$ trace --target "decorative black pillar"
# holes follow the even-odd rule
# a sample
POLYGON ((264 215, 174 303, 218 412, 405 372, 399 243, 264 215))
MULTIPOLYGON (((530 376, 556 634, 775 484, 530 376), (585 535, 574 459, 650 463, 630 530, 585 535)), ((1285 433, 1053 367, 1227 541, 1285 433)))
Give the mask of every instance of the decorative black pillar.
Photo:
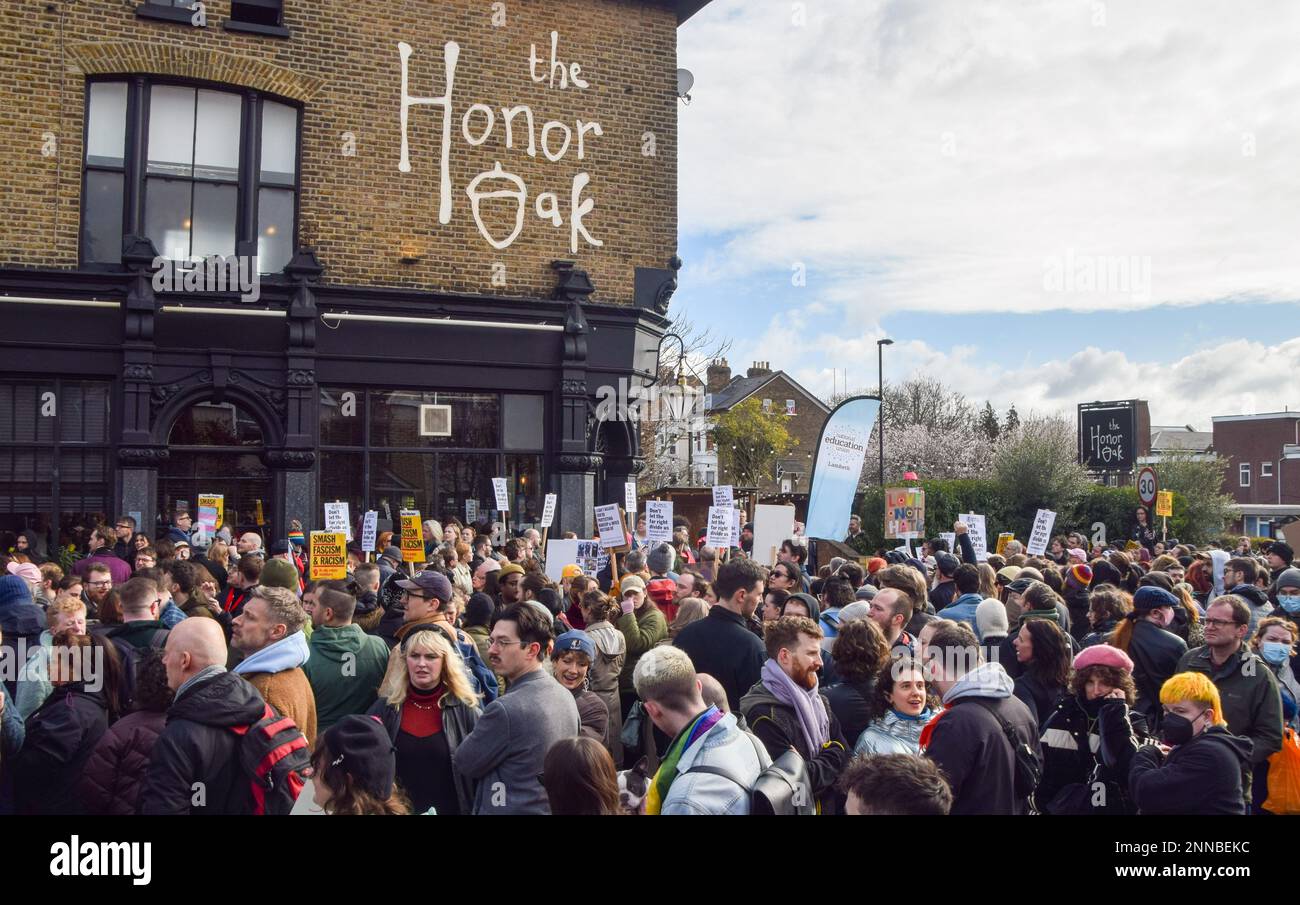
POLYGON ((125 302, 123 335, 122 410, 121 431, 117 453, 119 466, 115 488, 121 514, 136 512, 141 515, 140 530, 152 535, 156 513, 157 468, 169 457, 168 447, 153 443, 150 402, 154 372, 154 324, 156 301, 152 279, 157 252, 151 241, 143 236, 124 236, 122 261, 131 271, 131 279, 125 302))
POLYGON ((586 372, 588 327, 578 302, 570 301, 565 320, 562 370, 558 389, 559 411, 555 419, 559 432, 554 461, 556 470, 555 490, 558 494, 557 523, 551 531, 558 537, 565 531, 574 531, 581 537, 591 537, 593 529, 593 510, 595 503, 595 474, 601 464, 600 456, 591 452, 589 446, 589 418, 590 406, 586 372))
POLYGON ((295 288, 289 304, 286 367, 286 432, 283 450, 268 452, 267 463, 283 472, 282 505, 275 526, 277 537, 286 536, 290 519, 297 519, 307 531, 324 523, 315 499, 315 450, 318 419, 318 396, 315 378, 315 325, 318 314, 313 287, 320 279, 323 269, 311 248, 300 248, 285 269, 295 288))

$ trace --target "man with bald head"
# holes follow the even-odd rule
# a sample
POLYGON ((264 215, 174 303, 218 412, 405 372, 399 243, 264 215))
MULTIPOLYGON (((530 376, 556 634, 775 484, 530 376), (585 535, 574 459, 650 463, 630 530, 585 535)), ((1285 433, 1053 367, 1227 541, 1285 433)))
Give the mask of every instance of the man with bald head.
POLYGON ((237 552, 240 557, 251 555, 264 556, 261 536, 254 532, 247 532, 240 536, 237 541, 236 546, 237 552))
POLYGON ((158 740, 138 799, 139 814, 247 814, 253 812, 249 783, 240 766, 238 751, 240 737, 231 729, 252 724, 263 717, 267 707, 261 695, 247 680, 226 670, 227 651, 223 632, 217 619, 185 619, 170 631, 163 654, 168 684, 175 692, 165 727, 158 740))

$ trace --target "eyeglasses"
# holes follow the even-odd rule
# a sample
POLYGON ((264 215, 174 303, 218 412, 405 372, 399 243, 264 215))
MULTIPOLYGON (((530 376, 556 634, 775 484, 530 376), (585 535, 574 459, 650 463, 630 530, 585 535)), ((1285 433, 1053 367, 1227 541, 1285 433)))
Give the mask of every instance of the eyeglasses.
POLYGON ((516 640, 489 637, 488 642, 489 648, 494 647, 505 647, 517 645, 523 646, 530 643, 516 640))
POLYGON ((125 524, 120 524, 116 525, 116 529, 122 529, 131 530, 132 526, 125 524))
POLYGON ((92 581, 88 583, 89 587, 99 588, 112 587, 112 580, 105 580, 103 581, 92 581))
POLYGON ((1231 627, 1240 625, 1243 623, 1239 623, 1234 620, 1228 620, 1209 618, 1207 617, 1204 621, 1207 627, 1212 626, 1231 627))

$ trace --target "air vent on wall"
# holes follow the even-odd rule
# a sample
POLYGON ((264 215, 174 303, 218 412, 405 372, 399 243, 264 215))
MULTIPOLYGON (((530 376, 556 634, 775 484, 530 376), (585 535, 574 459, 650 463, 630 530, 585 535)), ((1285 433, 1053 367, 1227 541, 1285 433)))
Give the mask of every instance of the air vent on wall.
POLYGON ((451 437, 452 427, 451 405, 433 404, 421 404, 420 409, 420 436, 433 437, 451 437))

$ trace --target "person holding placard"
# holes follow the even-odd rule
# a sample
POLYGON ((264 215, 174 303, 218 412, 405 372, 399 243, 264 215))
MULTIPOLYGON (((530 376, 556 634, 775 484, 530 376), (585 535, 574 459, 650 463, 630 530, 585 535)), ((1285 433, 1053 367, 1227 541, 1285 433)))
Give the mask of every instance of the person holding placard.
MULTIPOLYGON (((636 698, 632 677, 637 662, 644 653, 652 648, 668 634, 667 621, 656 605, 646 592, 644 579, 635 573, 621 578, 619 589, 619 599, 621 614, 614 625, 625 638, 627 653, 619 679, 621 711, 625 715, 636 698)), ((629 558, 640 551, 631 551, 629 558)))

